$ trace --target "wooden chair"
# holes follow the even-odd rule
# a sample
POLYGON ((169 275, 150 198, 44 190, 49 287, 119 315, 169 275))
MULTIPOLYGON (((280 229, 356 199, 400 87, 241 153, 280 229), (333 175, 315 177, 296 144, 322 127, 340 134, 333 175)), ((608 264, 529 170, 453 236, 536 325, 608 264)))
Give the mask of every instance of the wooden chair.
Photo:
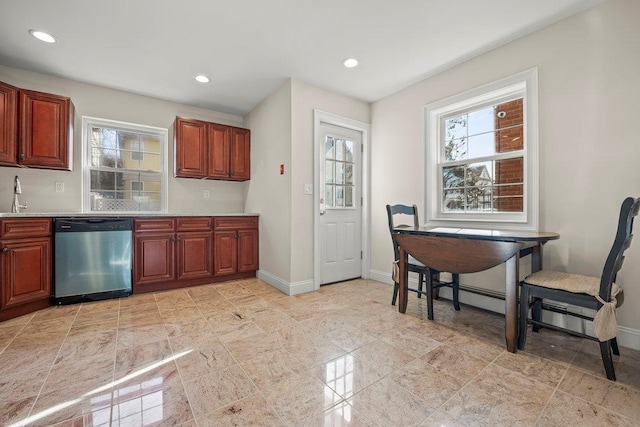
MULTIPOLYGON (((452 281, 448 282, 439 280, 439 276, 440 272, 427 267, 422 263, 409 255, 408 266, 408 271, 417 273, 419 278, 418 283, 418 289, 408 288, 408 290, 417 293, 419 299, 423 293, 427 295, 428 313, 429 320, 433 320, 433 307, 432 298, 434 289, 439 289, 440 287, 447 286, 452 288, 453 296, 453 303, 455 310, 460 311, 458 296, 459 296, 459 274, 453 274, 452 281), (427 290, 423 291, 425 279, 425 275, 427 275, 427 290)), ((413 227, 416 228, 420 226, 417 207, 416 205, 410 206, 398 204, 396 205, 387 205, 388 223, 394 249, 394 262, 398 263, 399 257, 399 247, 392 234, 393 229, 397 227, 410 227, 410 225, 402 224, 395 224, 394 219, 394 215, 407 215, 412 217, 413 221, 413 227)), ((392 305, 396 304, 399 288, 399 282, 394 279, 394 291, 392 301, 392 305)))
POLYGON ((542 270, 527 276, 521 284, 520 303, 520 318, 518 348, 523 350, 526 342, 527 326, 531 322, 535 333, 542 326, 592 340, 599 341, 601 354, 607 378, 615 382, 615 373, 611 354, 620 355, 616 338, 616 329, 614 309, 622 303, 622 290, 615 282, 617 273, 622 267, 625 251, 631 245, 633 222, 640 208, 640 199, 628 197, 623 201, 620 212, 616 235, 600 278, 547 270, 542 270), (542 322, 542 303, 544 299, 562 302, 599 311, 594 318, 573 313, 565 313, 589 320, 594 320, 595 337, 542 322), (532 319, 527 318, 531 307, 532 319))

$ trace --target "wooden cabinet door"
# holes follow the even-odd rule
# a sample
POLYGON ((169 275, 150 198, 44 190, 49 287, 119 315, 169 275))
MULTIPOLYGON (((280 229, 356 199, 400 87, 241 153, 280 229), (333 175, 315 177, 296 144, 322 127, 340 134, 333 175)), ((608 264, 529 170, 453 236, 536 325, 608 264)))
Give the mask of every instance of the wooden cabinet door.
POLYGON ((237 264, 238 272, 243 272, 254 271, 258 269, 259 248, 258 247, 258 229, 251 229, 249 230, 238 230, 238 253, 237 257, 238 259, 237 264))
POLYGON ((237 180, 250 180, 250 129, 232 128, 231 135, 231 156, 230 160, 231 164, 230 169, 230 178, 237 180))
POLYGON ((18 121, 18 89, 10 85, 0 82, 0 165, 17 165, 17 147, 18 141, 17 137, 18 121))
POLYGON ((35 238, 3 241, 0 245, 0 251, 2 270, 1 277, 2 282, 1 308, 7 308, 38 300, 46 299, 51 296, 52 285, 51 249, 52 245, 50 236, 41 238, 35 238))
POLYGON ((71 170, 72 163, 70 158, 72 153, 73 141, 74 108, 69 98, 34 91, 20 90, 20 138, 18 159, 20 164, 31 167, 52 169, 71 170))
POLYGON ((211 123, 208 124, 209 162, 209 167, 208 174, 210 178, 217 178, 228 179, 230 175, 230 156, 231 134, 231 128, 228 126, 211 123))
POLYGON ((177 263, 177 280, 208 277, 212 277, 213 273, 212 242, 212 232, 188 232, 176 233, 177 263))
POLYGON ((175 167, 175 177, 188 177, 203 178, 207 177, 207 138, 206 131, 207 123, 202 121, 177 118, 175 122, 175 139, 174 143, 175 167))
POLYGON ((169 233, 154 233, 134 235, 134 284, 143 284, 169 281, 175 279, 174 244, 174 232, 169 233))
POLYGON ((238 242, 237 235, 235 230, 231 230, 227 231, 214 231, 214 277, 233 274, 237 273, 237 252, 238 242))

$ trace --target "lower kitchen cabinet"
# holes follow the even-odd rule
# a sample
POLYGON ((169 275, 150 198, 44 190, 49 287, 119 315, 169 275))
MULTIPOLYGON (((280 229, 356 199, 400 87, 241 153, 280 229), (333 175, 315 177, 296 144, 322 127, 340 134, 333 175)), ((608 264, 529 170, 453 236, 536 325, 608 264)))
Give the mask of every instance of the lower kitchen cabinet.
POLYGON ((199 283, 206 283, 211 280, 213 272, 212 237, 212 219, 208 217, 179 217, 181 218, 141 219, 134 220, 134 292, 159 290, 174 287, 188 286, 199 283))
POLYGON ((255 273, 259 266, 258 257, 258 217, 220 217, 214 219, 214 277, 220 277, 234 275, 240 275, 244 273, 255 273))
POLYGON ((0 266, 1 270, 0 279, 0 320, 4 320, 34 311, 49 306, 52 293, 52 252, 51 219, 5 219, 0 221, 0 266))

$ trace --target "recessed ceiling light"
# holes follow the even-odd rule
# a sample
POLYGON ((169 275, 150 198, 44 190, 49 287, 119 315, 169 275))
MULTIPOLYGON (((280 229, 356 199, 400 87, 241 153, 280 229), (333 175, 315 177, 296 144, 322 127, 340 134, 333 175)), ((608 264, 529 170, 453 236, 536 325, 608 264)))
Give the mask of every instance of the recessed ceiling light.
POLYGON ((55 43, 57 40, 54 36, 46 32, 40 31, 41 30, 30 29, 29 32, 32 36, 44 42, 49 43, 55 43))
POLYGON ((198 82, 202 83, 206 83, 210 82, 210 78, 207 77, 207 76, 200 74, 195 77, 195 78, 198 82))
POLYGON ((353 68, 357 66, 358 64, 358 60, 354 58, 348 58, 343 61, 343 65, 348 68, 353 68))

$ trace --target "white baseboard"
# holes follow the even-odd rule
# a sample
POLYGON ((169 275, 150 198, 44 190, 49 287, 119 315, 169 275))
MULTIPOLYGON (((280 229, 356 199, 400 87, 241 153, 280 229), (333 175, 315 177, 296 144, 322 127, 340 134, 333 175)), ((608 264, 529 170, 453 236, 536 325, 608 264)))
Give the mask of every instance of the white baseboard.
POLYGON ((263 270, 258 270, 256 273, 256 277, 264 281, 287 295, 291 296, 314 291, 314 280, 309 280, 291 283, 282 279, 263 270))
MULTIPOLYGON (((574 331, 593 335, 592 322, 564 314, 547 311, 543 311, 543 321, 558 326, 570 329, 574 331)), ((459 297, 459 301, 465 304, 501 314, 505 314, 505 305, 503 300, 462 290, 460 290, 459 297)), ((619 345, 636 350, 640 350, 640 330, 619 326, 617 338, 619 345)), ((370 279, 378 281, 386 284, 393 285, 390 273, 372 270, 370 272, 370 279)), ((440 297, 451 300, 453 291, 449 288, 441 288, 439 293, 440 297)), ((417 280, 410 278, 410 282, 413 286, 417 286, 417 280)))

